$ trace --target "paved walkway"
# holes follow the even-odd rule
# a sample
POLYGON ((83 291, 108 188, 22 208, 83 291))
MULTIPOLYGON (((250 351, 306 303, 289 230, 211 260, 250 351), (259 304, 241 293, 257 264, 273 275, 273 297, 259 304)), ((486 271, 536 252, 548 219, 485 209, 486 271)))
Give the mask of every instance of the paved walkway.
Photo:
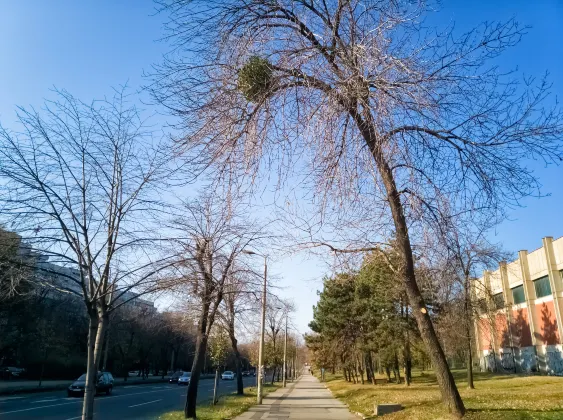
POLYGON ((345 405, 333 397, 331 393, 314 377, 307 372, 295 383, 286 388, 281 388, 265 397, 262 405, 252 407, 250 410, 235 419, 236 420, 242 420, 287 419, 312 420, 316 419, 321 420, 357 420, 358 418, 350 413, 345 405))

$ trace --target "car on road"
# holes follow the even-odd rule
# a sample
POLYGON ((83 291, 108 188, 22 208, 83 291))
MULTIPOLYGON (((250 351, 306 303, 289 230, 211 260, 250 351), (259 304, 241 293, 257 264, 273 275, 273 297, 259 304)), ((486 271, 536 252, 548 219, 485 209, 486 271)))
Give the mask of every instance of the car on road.
POLYGON ((225 371, 221 376, 222 380, 234 380, 235 378, 235 374, 231 371, 225 371))
MULTIPOLYGON (((107 372, 98 372, 97 376, 96 389, 96 394, 104 392, 109 396, 112 392, 114 379, 111 373, 107 372)), ((68 387, 67 392, 68 397, 79 396, 84 395, 85 389, 86 378, 86 374, 83 374, 74 382, 68 387)))
POLYGON ((168 381, 170 383, 177 383, 179 378, 183 375, 184 372, 182 371, 178 371, 174 372, 169 376, 168 381))
POLYGON ((178 385, 189 385, 191 377, 191 372, 183 372, 183 374, 179 377, 177 381, 178 385))
POLYGON ((250 376, 250 372, 248 371, 243 371, 242 374, 243 377, 248 377, 250 376))
POLYGON ((20 378, 24 376, 26 372, 27 371, 23 368, 16 367, 10 366, 6 366, 8 367, 1 367, 0 370, 0 377, 3 379, 11 379, 20 378))

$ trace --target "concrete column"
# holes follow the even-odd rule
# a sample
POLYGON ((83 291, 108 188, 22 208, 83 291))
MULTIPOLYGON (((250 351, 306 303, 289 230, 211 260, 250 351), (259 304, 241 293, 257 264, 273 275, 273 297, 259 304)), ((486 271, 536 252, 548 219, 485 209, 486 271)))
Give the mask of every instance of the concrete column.
POLYGON ((485 270, 483 274, 484 284, 486 292, 487 310, 487 316, 488 318, 491 337, 491 344, 493 351, 495 355, 495 358, 499 356, 499 349, 497 348, 496 325, 496 316, 497 310, 494 302, 492 298, 492 291, 490 281, 490 270, 485 270))
POLYGON ((504 306, 504 310, 506 317, 509 339, 510 348, 514 349, 514 343, 512 335, 512 331, 511 327, 512 323, 512 314, 513 298, 508 281, 507 264, 506 260, 499 263, 499 268, 504 300, 505 304, 504 306))
POLYGON ((528 262, 528 253, 526 250, 518 251, 519 260, 521 269, 521 273, 523 281, 523 286, 527 308, 529 322, 532 339, 532 344, 535 346, 539 345, 535 332, 538 328, 536 322, 534 302, 535 298, 535 291, 531 279, 528 262))
POLYGON ((559 341, 562 345, 562 310, 561 306, 562 304, 560 294, 563 289, 563 286, 560 272, 557 268, 555 261, 555 255, 553 247, 553 237, 544 237, 542 241, 546 257, 550 284, 554 301, 554 308, 556 313, 557 327, 559 334, 559 341))

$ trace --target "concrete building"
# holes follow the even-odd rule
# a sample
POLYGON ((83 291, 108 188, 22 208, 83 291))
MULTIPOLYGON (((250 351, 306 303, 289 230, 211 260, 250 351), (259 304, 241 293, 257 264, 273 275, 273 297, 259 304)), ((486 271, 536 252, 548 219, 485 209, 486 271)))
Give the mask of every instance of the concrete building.
POLYGON ((477 351, 482 369, 487 370, 513 372, 540 372, 551 375, 563 375, 563 359, 560 327, 562 324, 563 310, 563 237, 555 240, 551 236, 542 239, 542 247, 531 252, 521 250, 518 254, 518 259, 509 263, 502 262, 497 270, 484 272, 483 276, 473 282, 473 293, 478 305, 479 315, 475 323, 477 351))

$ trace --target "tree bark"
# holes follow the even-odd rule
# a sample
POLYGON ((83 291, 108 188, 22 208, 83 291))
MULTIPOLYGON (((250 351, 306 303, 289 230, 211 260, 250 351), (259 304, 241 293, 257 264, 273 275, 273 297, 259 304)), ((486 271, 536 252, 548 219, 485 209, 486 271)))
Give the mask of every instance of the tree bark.
POLYGON ((207 335, 200 333, 197 340, 195 356, 193 361, 190 381, 188 387, 188 389, 184 411, 185 418, 196 419, 196 407, 198 387, 199 381, 206 356, 207 344, 207 335))
POLYGON ((472 358, 471 328, 472 320, 471 301, 469 277, 466 273, 465 280, 465 298, 464 307, 466 318, 466 326, 467 352, 467 380, 469 389, 474 389, 472 358))
POLYGON ((217 392, 219 380, 219 368, 217 367, 216 369, 214 381, 213 403, 213 405, 216 405, 218 401, 217 396, 217 392))
POLYGON ((465 413, 465 408, 448 365, 446 358, 435 331, 427 309, 416 280, 412 248, 400 193, 397 188, 393 172, 383 153, 381 140, 377 136, 371 114, 366 111, 362 115, 355 109, 349 109, 351 117, 355 120, 362 135, 371 152, 386 190, 386 194, 394 222, 396 235, 396 242, 403 259, 403 264, 401 268, 407 294, 408 300, 412 307, 414 316, 423 341, 428 351, 435 370, 442 397, 448 408, 455 416, 462 417, 465 413))
MULTIPOLYGON (((244 386, 242 376, 242 361, 238 347, 238 341, 235 335, 234 325, 235 324, 229 323, 229 335, 231 342, 232 349, 235 356, 236 369, 237 391, 237 395, 243 395, 244 391, 244 386)), ((234 323, 234 316, 233 319, 233 323, 234 323)))
POLYGON ((92 310, 89 316, 88 351, 87 352, 87 375, 83 403, 82 416, 82 420, 93 420, 94 398, 96 393, 97 375, 97 368, 100 362, 106 322, 104 316, 100 316, 92 310))

